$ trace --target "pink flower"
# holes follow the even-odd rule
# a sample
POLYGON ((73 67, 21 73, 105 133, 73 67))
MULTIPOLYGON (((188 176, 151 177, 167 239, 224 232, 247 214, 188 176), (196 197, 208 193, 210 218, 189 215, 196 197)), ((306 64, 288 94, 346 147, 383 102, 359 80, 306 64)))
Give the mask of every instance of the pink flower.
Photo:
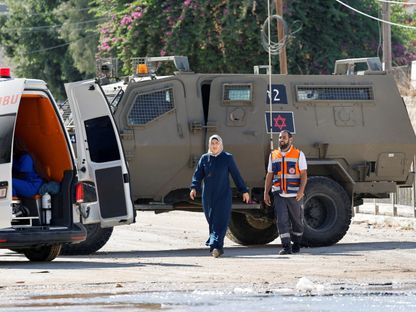
POLYGON ((100 50, 103 51, 108 51, 112 48, 110 46, 107 42, 103 42, 100 47, 100 50))
POLYGON ((123 26, 129 25, 133 20, 132 19, 130 16, 127 15, 123 17, 120 22, 120 25, 123 26))
POLYGON ((192 2, 192 0, 185 0, 183 4, 185 5, 183 6, 189 7, 192 2))
POLYGON ((136 19, 141 18, 142 16, 142 12, 136 12, 138 11, 134 12, 131 14, 131 16, 133 20, 136 19))
POLYGON ((166 55, 166 51, 165 50, 161 50, 160 52, 160 56, 165 56, 166 55))

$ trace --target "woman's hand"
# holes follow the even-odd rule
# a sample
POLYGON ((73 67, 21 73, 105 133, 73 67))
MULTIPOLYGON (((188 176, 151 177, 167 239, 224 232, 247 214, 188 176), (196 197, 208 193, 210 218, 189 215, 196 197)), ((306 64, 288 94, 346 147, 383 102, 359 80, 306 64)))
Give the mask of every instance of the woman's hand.
POLYGON ((192 200, 194 200, 196 195, 196 190, 195 189, 191 189, 190 194, 189 195, 192 200))
POLYGON ((249 193, 247 192, 245 193, 243 193, 242 198, 243 198, 243 202, 248 203, 249 203, 250 199, 249 193))

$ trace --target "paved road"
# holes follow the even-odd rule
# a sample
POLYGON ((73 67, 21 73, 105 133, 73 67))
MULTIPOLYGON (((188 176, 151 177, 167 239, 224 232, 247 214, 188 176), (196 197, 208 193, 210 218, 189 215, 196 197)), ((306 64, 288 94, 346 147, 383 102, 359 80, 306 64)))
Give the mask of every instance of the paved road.
POLYGON ((178 212, 156 215, 149 212, 139 212, 136 224, 116 228, 112 237, 106 246, 96 254, 88 256, 61 256, 50 263, 30 263, 22 256, 7 250, 0 250, 0 288, 1 294, 0 305, 16 301, 16 294, 21 298, 60 296, 83 298, 96 294, 113 294, 155 291, 167 291, 202 290, 252 289, 259 292, 294 290, 301 278, 306 278, 319 287, 326 289, 380 285, 397 285, 397 287, 416 289, 416 246, 415 229, 405 224, 397 225, 377 223, 364 216, 357 216, 348 233, 341 242, 331 247, 303 249, 300 255, 278 256, 279 240, 265 246, 256 246, 244 247, 227 240, 224 257, 215 259, 210 256, 204 244, 207 234, 207 228, 202 213, 178 212))

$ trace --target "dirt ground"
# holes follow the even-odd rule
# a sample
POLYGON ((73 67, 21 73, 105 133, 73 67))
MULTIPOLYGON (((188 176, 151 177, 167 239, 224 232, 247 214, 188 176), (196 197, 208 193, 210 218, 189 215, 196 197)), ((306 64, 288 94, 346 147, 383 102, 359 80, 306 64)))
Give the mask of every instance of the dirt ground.
POLYGON ((174 291, 200 289, 231 289, 248 287, 261 291, 277 289, 294 288, 300 279, 304 277, 316 284, 328 287, 347 285, 393 285, 398 284, 416 288, 416 252, 415 221, 398 223, 369 221, 365 218, 355 218, 347 235, 337 244, 331 247, 302 249, 300 254, 285 256, 278 256, 279 239, 265 246, 240 246, 227 239, 224 257, 216 259, 211 257, 203 243, 207 237, 207 227, 202 213, 176 212, 156 215, 150 212, 138 212, 136 225, 116 227, 110 240, 102 250, 91 256, 61 256, 50 263, 31 263, 23 256, 7 250, 0 250, 0 292, 3 296, 13 293, 35 292, 39 294, 74 292, 109 291, 113 292, 146 291, 174 291))

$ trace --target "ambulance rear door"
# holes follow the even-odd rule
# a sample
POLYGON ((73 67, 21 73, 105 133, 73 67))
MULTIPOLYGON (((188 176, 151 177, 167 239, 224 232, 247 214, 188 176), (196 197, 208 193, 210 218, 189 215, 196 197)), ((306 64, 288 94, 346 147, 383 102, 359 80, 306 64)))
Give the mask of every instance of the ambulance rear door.
POLYGON ((11 227, 12 211, 11 205, 12 197, 12 170, 13 148, 13 142, 16 118, 22 93, 23 93, 25 83, 25 79, 2 80, 0 83, 0 228, 11 227))
POLYGON ((77 154, 78 176, 81 181, 91 181, 95 183, 99 208, 101 227, 111 227, 117 225, 133 223, 134 219, 134 209, 130 194, 129 174, 120 138, 108 104, 100 86, 93 80, 64 84, 74 119, 77 154))

